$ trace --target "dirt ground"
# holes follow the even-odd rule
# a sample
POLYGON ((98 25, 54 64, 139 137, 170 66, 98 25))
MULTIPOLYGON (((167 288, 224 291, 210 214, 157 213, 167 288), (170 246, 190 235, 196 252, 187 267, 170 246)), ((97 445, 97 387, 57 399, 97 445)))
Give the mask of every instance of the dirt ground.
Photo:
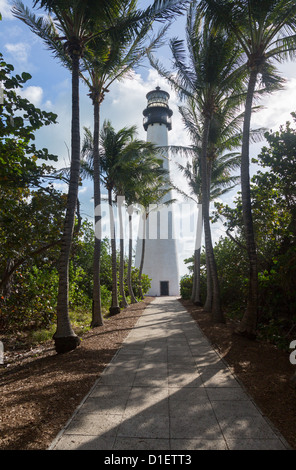
MULTIPOLYGON (((114 355, 152 298, 146 298, 143 302, 129 306, 118 315, 109 318, 102 327, 95 328, 83 336, 81 344, 75 351, 62 355, 56 355, 52 342, 29 351, 21 350, 5 350, 5 367, 0 368, 0 450, 43 450, 47 448, 67 421, 114 355)), ((213 345, 227 362, 263 412, 284 436, 292 448, 296 450, 296 434, 295 430, 296 410, 296 391, 289 386, 289 380, 294 370, 287 353, 280 352, 270 344, 251 341, 233 334, 233 325, 230 321, 222 325, 213 325, 201 308, 195 307, 188 301, 181 301, 192 315, 213 345)))

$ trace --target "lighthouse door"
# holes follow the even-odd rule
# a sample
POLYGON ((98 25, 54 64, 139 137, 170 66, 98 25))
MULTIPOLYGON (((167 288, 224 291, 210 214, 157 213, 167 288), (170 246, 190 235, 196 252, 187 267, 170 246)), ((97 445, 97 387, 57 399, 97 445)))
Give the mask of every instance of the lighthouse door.
POLYGON ((163 296, 168 296, 169 294, 169 282, 167 281, 160 281, 160 295, 163 296))

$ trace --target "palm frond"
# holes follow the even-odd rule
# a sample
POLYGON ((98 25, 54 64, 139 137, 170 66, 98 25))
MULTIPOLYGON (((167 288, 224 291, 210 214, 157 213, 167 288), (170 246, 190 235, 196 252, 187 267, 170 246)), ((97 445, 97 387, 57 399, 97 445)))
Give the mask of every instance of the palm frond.
POLYGON ((59 37, 59 33, 51 17, 47 15, 42 15, 36 16, 33 12, 20 1, 16 1, 12 8, 12 14, 17 18, 24 22, 31 30, 35 34, 41 38, 45 43, 49 50, 63 62, 67 67, 69 63, 68 60, 65 56, 65 51, 62 42, 59 37))

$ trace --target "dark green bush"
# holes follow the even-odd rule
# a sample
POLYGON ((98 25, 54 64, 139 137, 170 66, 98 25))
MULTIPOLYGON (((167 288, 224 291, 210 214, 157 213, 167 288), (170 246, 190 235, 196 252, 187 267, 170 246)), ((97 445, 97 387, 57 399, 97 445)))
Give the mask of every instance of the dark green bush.
POLYGON ((190 299, 192 291, 192 275, 185 275, 181 278, 180 283, 180 293, 182 298, 186 300, 189 299, 190 299))

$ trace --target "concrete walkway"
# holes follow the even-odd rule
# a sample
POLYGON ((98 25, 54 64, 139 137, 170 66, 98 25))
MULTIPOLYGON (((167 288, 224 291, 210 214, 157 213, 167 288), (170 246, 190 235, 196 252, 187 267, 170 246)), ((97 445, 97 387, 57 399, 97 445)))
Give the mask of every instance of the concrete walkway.
POLYGON ((282 436, 268 423, 218 354, 213 350, 208 341, 190 315, 174 297, 161 297, 155 299, 147 308, 111 362, 85 398, 63 430, 52 443, 49 450, 158 450, 283 450, 289 448, 282 436))

